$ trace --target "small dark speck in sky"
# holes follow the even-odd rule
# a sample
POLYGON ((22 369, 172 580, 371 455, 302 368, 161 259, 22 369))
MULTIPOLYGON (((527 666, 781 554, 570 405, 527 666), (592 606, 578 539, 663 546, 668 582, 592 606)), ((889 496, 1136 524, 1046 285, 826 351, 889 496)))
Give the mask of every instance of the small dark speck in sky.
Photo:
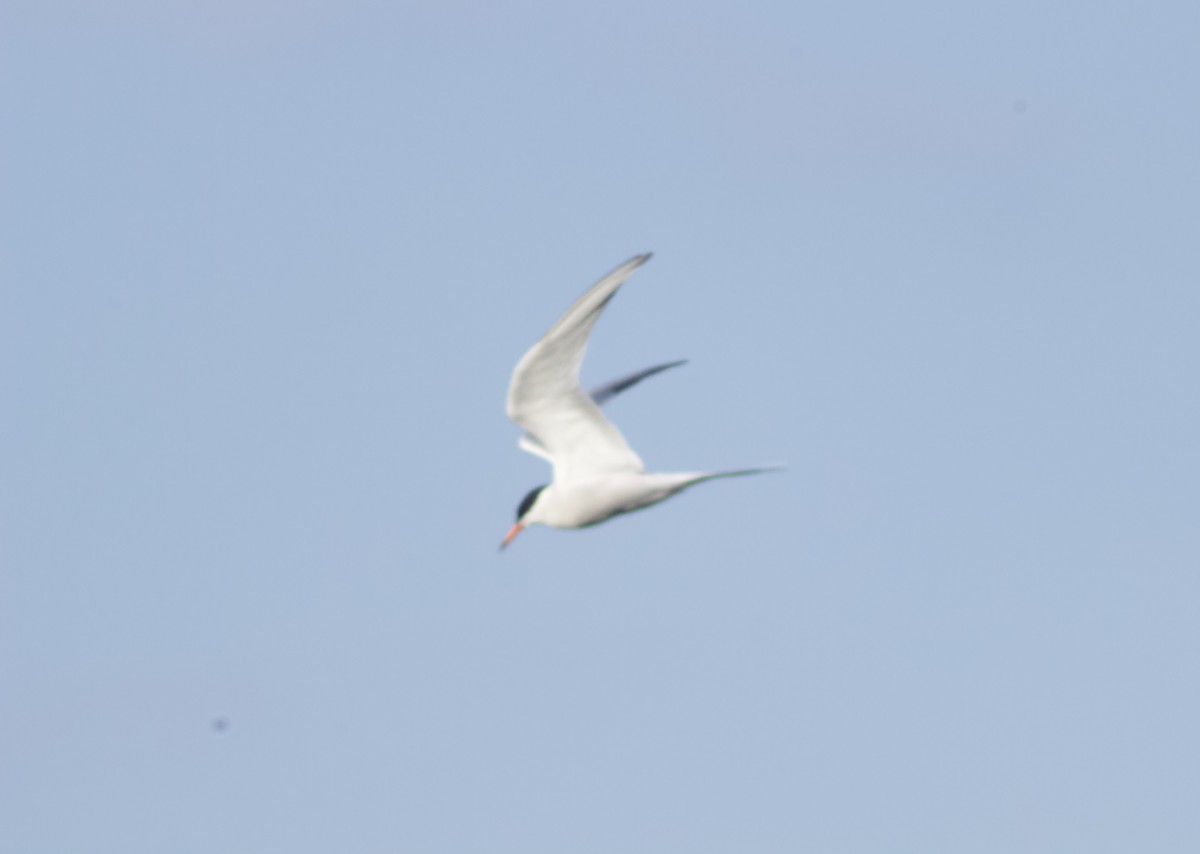
POLYGON ((230 721, 224 717, 216 717, 211 722, 211 727, 214 732, 219 733, 224 733, 230 728, 230 721))
POLYGON ((1013 111, 1018 114, 1023 114, 1028 110, 1028 105, 1026 101, 1022 99, 1013 100, 1012 107, 1013 111))

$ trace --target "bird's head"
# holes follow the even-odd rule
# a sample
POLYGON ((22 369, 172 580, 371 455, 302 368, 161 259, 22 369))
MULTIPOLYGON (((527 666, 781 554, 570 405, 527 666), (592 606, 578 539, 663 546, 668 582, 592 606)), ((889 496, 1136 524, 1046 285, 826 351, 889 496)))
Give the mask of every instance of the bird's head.
POLYGON ((538 522, 538 517, 535 509, 540 496, 547 485, 544 484, 534 488, 521 500, 516 512, 516 522, 510 529, 502 541, 499 549, 503 550, 527 525, 538 522))

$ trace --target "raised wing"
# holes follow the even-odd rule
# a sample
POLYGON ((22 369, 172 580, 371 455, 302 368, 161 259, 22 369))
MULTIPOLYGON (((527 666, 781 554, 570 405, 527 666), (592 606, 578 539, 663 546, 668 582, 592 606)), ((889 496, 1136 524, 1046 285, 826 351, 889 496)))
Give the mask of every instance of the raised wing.
POLYGON ((603 416, 597 404, 580 385, 578 377, 590 333, 598 317, 619 288, 635 270, 652 256, 647 254, 634 257, 597 282, 572 305, 539 342, 529 350, 514 369, 508 393, 507 415, 529 434, 520 443, 522 447, 550 460, 554 467, 554 480, 560 482, 620 471, 644 471, 643 463, 615 426, 603 416))

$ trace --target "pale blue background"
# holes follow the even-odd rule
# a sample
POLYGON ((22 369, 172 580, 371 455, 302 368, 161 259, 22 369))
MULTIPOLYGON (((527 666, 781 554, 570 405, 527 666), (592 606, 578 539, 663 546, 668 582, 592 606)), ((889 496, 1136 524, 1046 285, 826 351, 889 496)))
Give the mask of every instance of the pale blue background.
POLYGON ((1200 15, 1194 2, 636 3, 56 2, 9 0, 0 14, 0 560, 0 850, 7 854, 347 852, 1103 852, 1200 850, 1200 402, 1200 15), (548 470, 519 451, 501 405, 511 366, 580 291, 619 261, 655 251, 600 322, 584 376, 593 383, 669 358, 693 360, 618 399, 609 410, 651 467, 687 470, 788 462, 787 474, 704 486, 661 507, 584 532, 529 531, 502 557, 495 550, 519 500, 548 470))

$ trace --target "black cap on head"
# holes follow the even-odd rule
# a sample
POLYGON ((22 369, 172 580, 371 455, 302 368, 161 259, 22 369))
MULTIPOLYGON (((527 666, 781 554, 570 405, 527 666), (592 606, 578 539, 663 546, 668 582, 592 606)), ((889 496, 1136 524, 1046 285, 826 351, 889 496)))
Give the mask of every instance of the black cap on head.
POLYGON ((527 514, 532 507, 540 493, 547 485, 541 485, 531 490, 522 500, 519 505, 516 514, 516 518, 518 522, 527 514))

